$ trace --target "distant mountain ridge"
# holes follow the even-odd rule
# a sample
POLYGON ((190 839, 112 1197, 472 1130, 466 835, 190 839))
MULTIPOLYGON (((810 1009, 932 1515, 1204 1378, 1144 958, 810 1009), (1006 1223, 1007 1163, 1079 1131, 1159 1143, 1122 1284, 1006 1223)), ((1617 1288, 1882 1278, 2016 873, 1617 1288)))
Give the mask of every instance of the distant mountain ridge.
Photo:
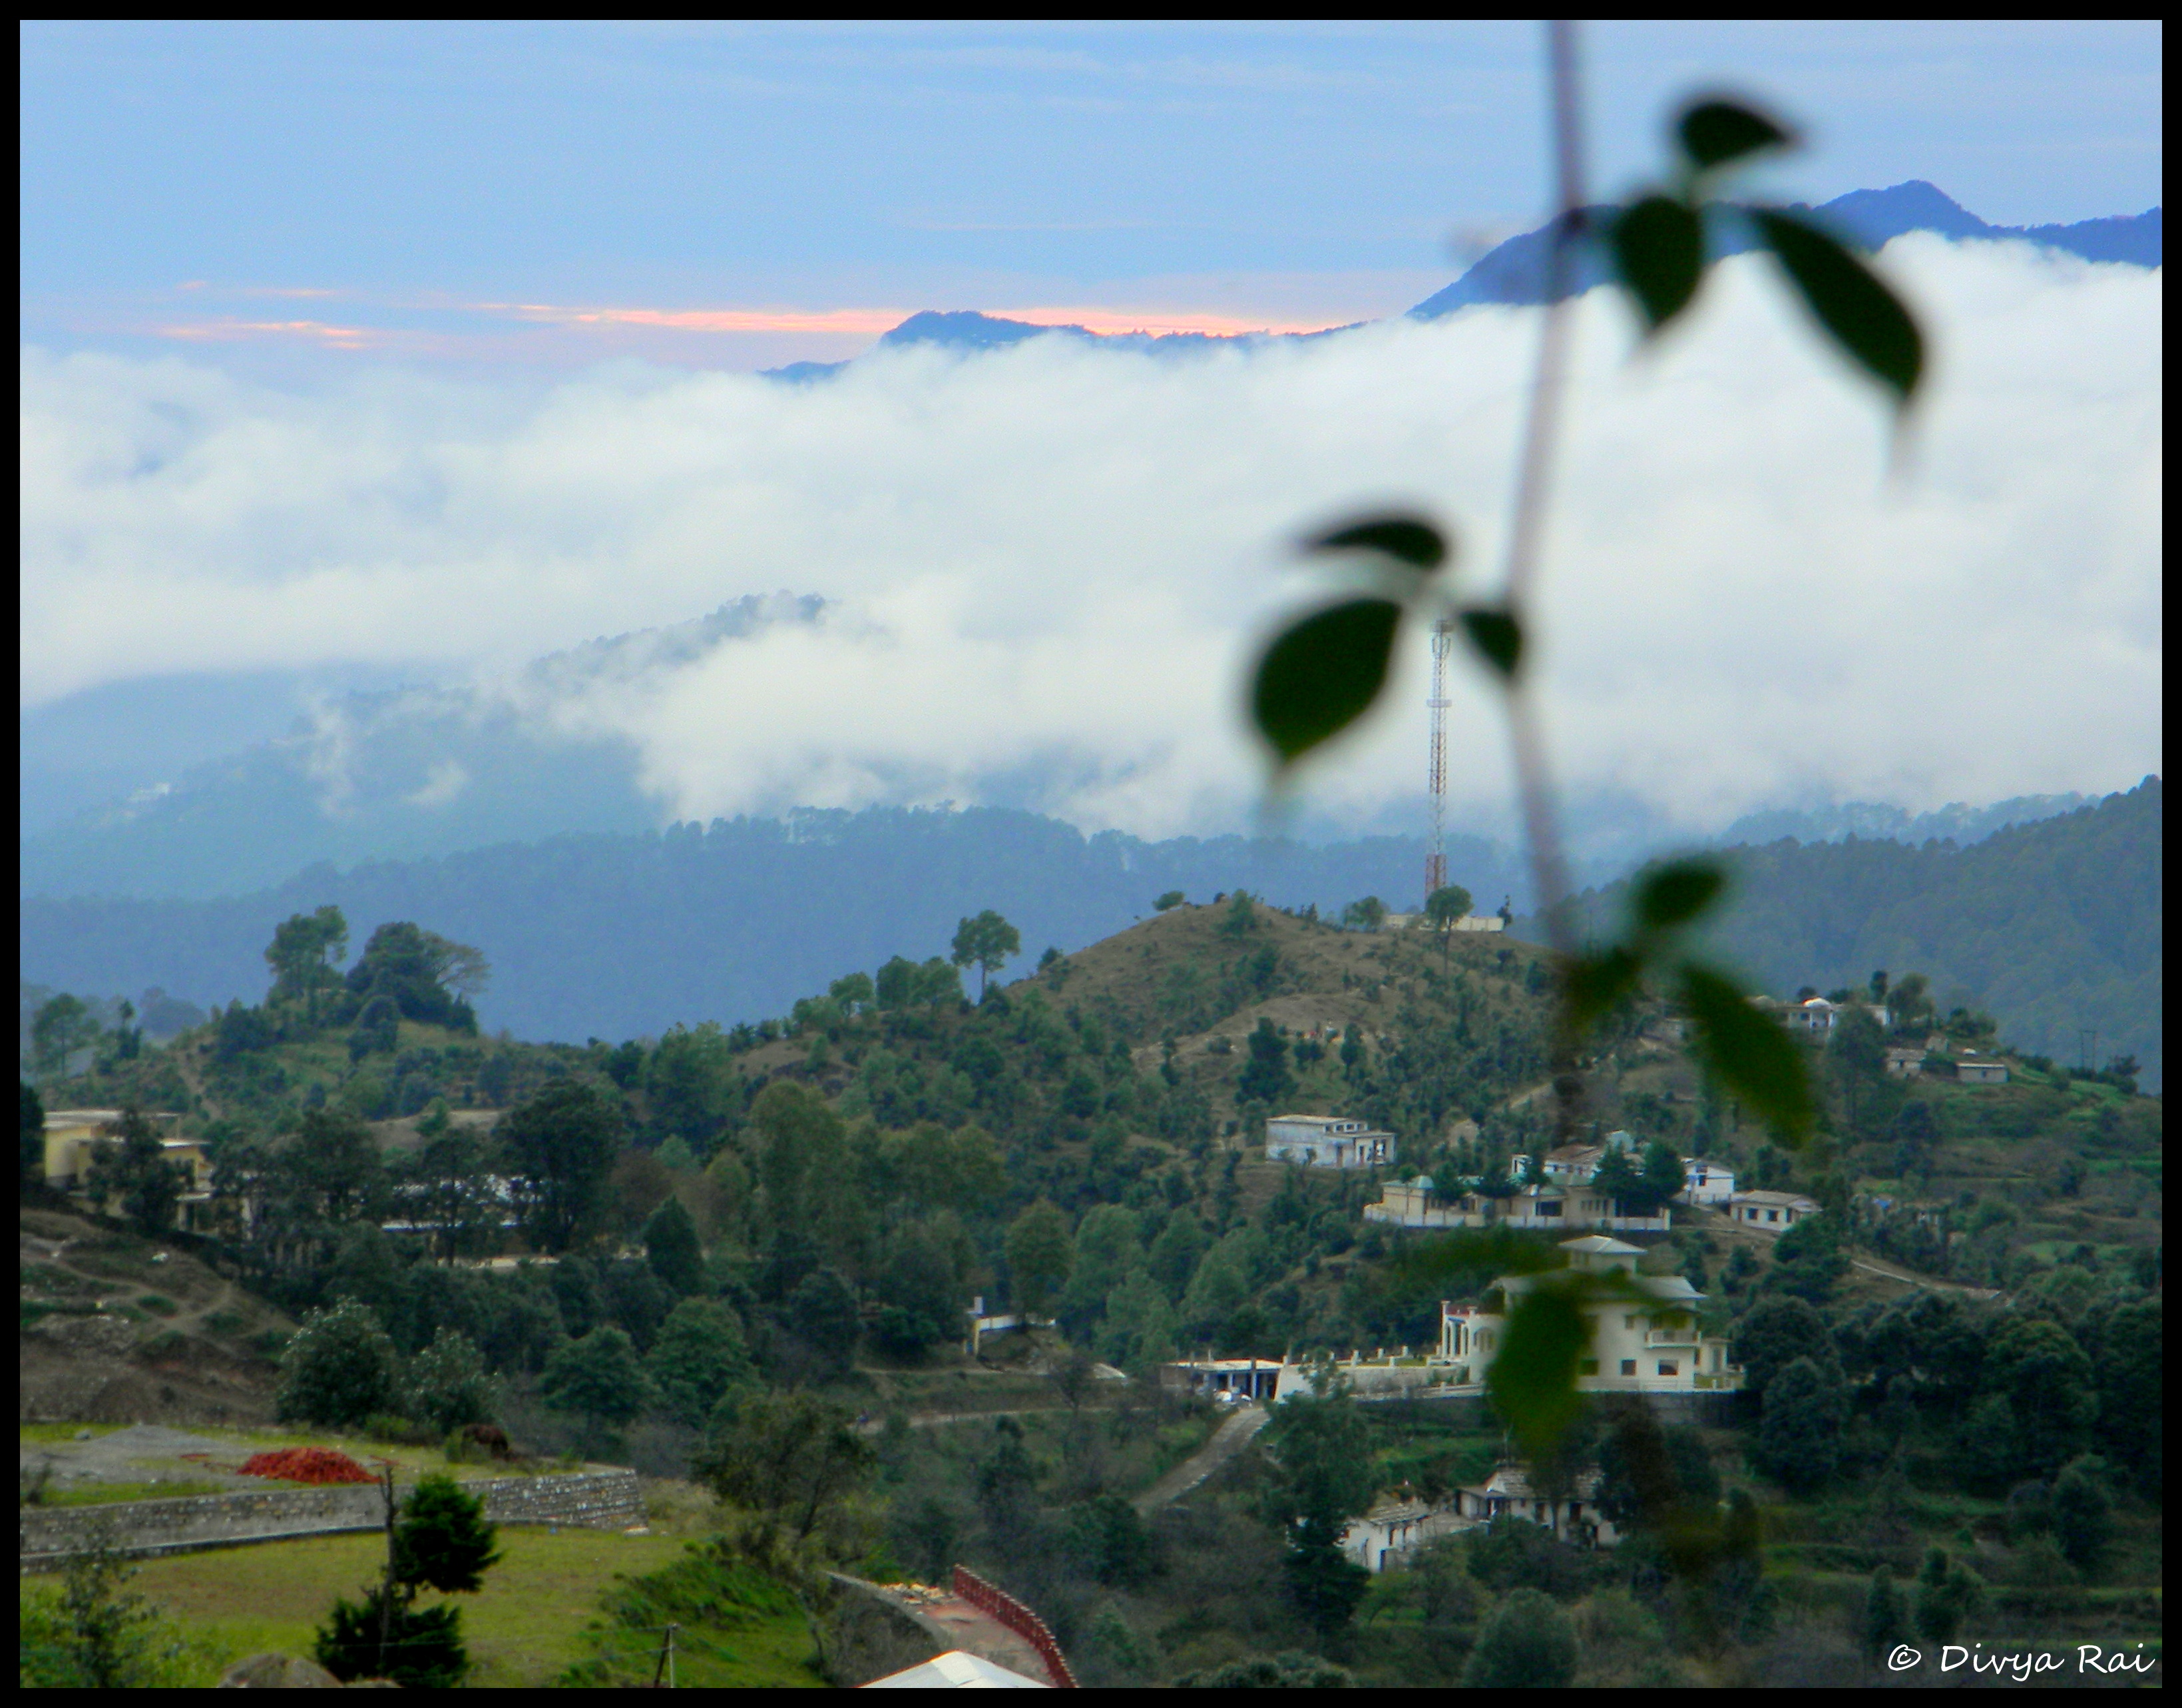
POLYGON ((620 736, 585 734, 581 708, 589 694, 643 690, 713 651, 777 624, 818 622, 824 601, 784 594, 743 598, 689 622, 600 639, 535 660, 502 680, 378 690, 328 699, 277 740, 258 743, 99 806, 21 840, 18 881, 23 892, 210 897, 274 886, 313 862, 429 857, 476 846, 584 831, 640 832, 656 828, 665 809, 641 787, 636 749, 620 736))
MULTIPOLYGON (((1969 211, 1929 182, 1915 179, 1881 190, 1858 190, 1810 209, 1861 247, 1873 250, 1910 231, 1929 231, 1954 239, 2023 240, 2092 260, 2156 268, 2163 264, 2162 209, 2071 223, 2021 227, 1995 226, 1969 211)), ((1079 325, 1042 325, 972 310, 926 311, 911 315, 880 338, 875 348, 927 345, 970 352, 1006 348, 1048 334, 1087 341, 1103 347, 1169 354, 1327 336, 1349 326, 1304 334, 1095 334, 1079 325)), ((1409 311, 1409 318, 1430 320, 1480 304, 1528 305, 1545 302, 1551 228, 1542 227, 1502 241, 1453 283, 1409 311)), ((1580 250, 1571 289, 1579 294, 1608 280, 1608 266, 1594 244, 1580 250)), ((850 363, 803 362, 767 371, 762 377, 805 384, 834 374, 850 363)), ((1717 256, 1742 252, 1755 246, 1747 233, 1722 232, 1713 240, 1717 256)))
MULTIPOLYGON (((281 918, 331 901, 345 909, 356 945, 379 923, 405 918, 483 949, 496 971, 478 1008, 485 1024, 534 1039, 625 1038, 709 1018, 730 1023, 773 1016, 849 970, 872 970, 894 955, 944 956, 961 918, 994 907, 1017 925, 1032 959, 1049 944, 1069 951, 1121 930, 1173 889, 1199 901, 1242 887, 1278 904, 1336 908, 1371 893, 1414 904, 1424 850, 1418 838, 1375 838, 1325 847, 1232 837, 1146 842, 1114 831, 1088 836, 1061 821, 1014 809, 877 809, 680 825, 650 834, 571 835, 416 860, 312 868, 251 895, 197 900, 27 897, 19 904, 20 976, 29 983, 106 995, 157 987, 201 1004, 262 997, 268 978, 262 951, 281 918)), ((1483 839, 1451 837, 1449 868, 1490 907, 1520 883, 1512 857, 1483 839)))
MULTIPOLYGON (((1965 1003, 1994 1013, 2009 1045, 2074 1064, 2085 1033, 2096 1031, 2100 1059, 2127 1052, 2140 1058, 2146 1088, 2157 1089, 2163 1077, 2163 785, 2152 776, 2135 787, 2063 813, 2001 829, 1967 846, 1848 837, 1837 841, 1777 840, 1727 850, 1731 883, 1727 905, 1703 934, 1724 957, 1776 996, 1804 986, 1863 988, 1875 970, 1925 973, 1943 1006, 1965 1003)), ((1626 907, 1630 879, 1580 897, 1587 929, 1613 930, 1626 907)), ((1537 935, 1535 922, 1522 920, 1519 930, 1537 935)))
MULTIPOLYGON (((2163 265, 2162 209, 2156 208, 2140 214, 2033 227, 2004 227, 1990 225, 1924 180, 1910 180, 1884 190, 1856 190, 1811 209, 1797 204, 1864 249, 1875 250, 1896 237, 1922 230, 1958 240, 2021 240, 2100 262, 2117 262, 2151 268, 2163 265)), ((1530 305, 1546 302, 1552 230, 1545 226, 1505 241, 1481 258, 1458 280, 1409 311, 1412 319, 1433 319, 1477 304, 1530 305)), ((1579 249, 1570 288, 1577 295, 1608 280, 1609 263, 1596 243, 1587 243, 1579 249)), ((1746 252, 1756 246, 1753 233, 1722 225, 1709 228, 1715 257, 1746 252)), ((1594 220, 1608 210, 1593 208, 1594 220)))

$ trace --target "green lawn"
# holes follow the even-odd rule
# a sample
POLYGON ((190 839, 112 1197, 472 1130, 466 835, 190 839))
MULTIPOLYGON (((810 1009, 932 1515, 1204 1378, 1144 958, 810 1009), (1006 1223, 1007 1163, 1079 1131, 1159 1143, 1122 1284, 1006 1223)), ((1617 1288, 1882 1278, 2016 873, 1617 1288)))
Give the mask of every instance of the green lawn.
MULTIPOLYGON (((50 1506, 79 1506, 145 1500, 173 1499, 233 1492, 225 1483, 175 1479, 158 1482, 50 1483, 43 1493, 42 1504, 50 1506)), ((300 1488, 303 1484, 268 1482, 268 1488, 300 1488)))
MULTIPOLYGON (((686 1544, 678 1538, 524 1528, 501 1531, 503 1559, 477 1595, 458 1597, 478 1686, 536 1687, 597 1649, 583 1633, 600 1613, 599 1599, 615 1578, 654 1572, 678 1557, 686 1544)), ((263 1544, 144 1561, 130 1587, 203 1639, 221 1665, 264 1650, 308 1655, 316 1628, 337 1595, 356 1595, 383 1565, 385 1542, 377 1535, 355 1534, 263 1544)), ((813 1646, 800 1613, 792 1612, 726 1639, 706 1635, 706 1647, 732 1640, 742 1654, 739 1683, 780 1684, 817 1683, 802 1664, 813 1646)), ((25 1579, 25 1593, 51 1593, 53 1578, 25 1579)), ((655 1640, 629 1632, 632 1644, 655 1640)))

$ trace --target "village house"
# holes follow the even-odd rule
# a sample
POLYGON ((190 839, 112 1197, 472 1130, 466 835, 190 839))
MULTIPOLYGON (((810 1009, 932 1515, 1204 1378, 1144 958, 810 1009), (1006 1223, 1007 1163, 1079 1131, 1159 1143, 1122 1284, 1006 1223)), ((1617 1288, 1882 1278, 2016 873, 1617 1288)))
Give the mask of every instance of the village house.
MULTIPOLYGON (((1580 1303, 1590 1328, 1588 1352, 1579 1361, 1577 1387, 1582 1392, 1655 1394, 1734 1391, 1740 1387, 1742 1369, 1729 1363, 1726 1338, 1704 1334, 1697 1325, 1697 1308, 1703 1298, 1682 1276, 1647 1276, 1636 1273, 1642 1249, 1602 1235, 1590 1235, 1560 1242, 1572 1270, 1611 1285, 1580 1303)), ((1487 1304, 1443 1306, 1439 1361, 1455 1367, 1455 1380, 1462 1384, 1482 1382, 1506 1333, 1507 1312, 1489 1303, 1493 1294, 1509 1302, 1558 1278, 1550 1273, 1498 1277, 1487 1289, 1487 1304)))
MULTIPOLYGON (((1448 929, 1455 933, 1498 933, 1505 931, 1508 921, 1497 915, 1465 915, 1454 921, 1448 929)), ((1437 932, 1438 929, 1426 914, 1421 912, 1387 914, 1382 923, 1382 929, 1389 930, 1415 929, 1437 932)))
POLYGON ((1753 1006, 1772 1014, 1792 1032, 1798 1032, 1822 1039, 1828 1036, 1842 1018, 1854 1010, 1869 1015, 1883 1030, 1891 1027, 1891 1014, 1885 1006, 1859 1001, 1837 1003, 1817 995, 1798 1001, 1786 1001, 1762 996, 1754 999, 1753 1006))
POLYGON ((1271 1400, 1276 1396, 1283 1370, 1295 1367, 1278 1360, 1254 1358, 1216 1358, 1210 1356, 1163 1364, 1157 1368, 1157 1384, 1164 1389, 1217 1400, 1231 1395, 1238 1400, 1271 1400))
POLYGON ((1724 1207, 1731 1201, 1736 1187, 1733 1172, 1720 1164, 1699 1159, 1688 1159, 1685 1165, 1686 1186, 1681 1198, 1694 1206, 1724 1207))
MULTIPOLYGON (((101 1146, 119 1144, 118 1131, 125 1112, 109 1108, 48 1111, 44 1117, 42 1173, 48 1188, 86 1200, 90 1198, 88 1178, 92 1158, 101 1146)), ((178 1112, 149 1112, 146 1117, 160 1133, 162 1158, 184 1173, 183 1187, 176 1205, 176 1225, 185 1231, 199 1231, 208 1221, 212 1195, 212 1164, 200 1140, 177 1136, 181 1117, 178 1112)))
POLYGON ((1366 1571, 1375 1573, 1403 1567, 1418 1548, 1439 1537, 1476 1527, 1464 1521, 1452 1506, 1432 1506, 1405 1489, 1382 1496, 1365 1515, 1351 1521, 1343 1532, 1340 1544, 1344 1553, 1366 1571))
POLYGON ((1266 1154, 1269 1160, 1343 1169, 1383 1167, 1393 1161, 1396 1140, 1392 1133, 1373 1129, 1362 1121, 1334 1117, 1285 1114, 1269 1117, 1266 1125, 1266 1154))
POLYGON ((2008 1083, 2009 1071, 2006 1062, 1997 1058, 1963 1056, 1952 1059, 1952 1076, 1958 1084, 2003 1084, 2008 1083))
POLYGON ((1890 1045, 1886 1050, 1884 1072, 1890 1076, 1902 1078, 1919 1077, 1923 1073, 1926 1048, 1922 1045, 1890 1045))
POLYGON ((1587 1548, 1617 1545, 1622 1533, 1599 1509, 1597 1496, 1603 1478, 1597 1469, 1581 1473, 1570 1492, 1554 1499, 1533 1488, 1526 1471, 1518 1464, 1503 1463, 1481 1483, 1460 1487, 1440 1506, 1428 1504, 1407 1487, 1384 1494, 1366 1514, 1350 1522, 1340 1539, 1343 1552, 1371 1573, 1409 1567, 1417 1550, 1437 1539, 1476 1530, 1498 1519, 1514 1518, 1540 1526, 1565 1544, 1587 1548))
POLYGON ((1521 1518, 1550 1530, 1558 1540, 1574 1545, 1589 1547, 1616 1545, 1622 1537, 1616 1526, 1598 1510, 1596 1495, 1603 1478, 1596 1469, 1580 1474, 1568 1494, 1551 1499, 1533 1487, 1524 1467, 1504 1462, 1483 1483, 1458 1488, 1453 1506, 1460 1528, 1470 1528, 1503 1517, 1521 1518))
POLYGON ((1769 1233, 1780 1233, 1805 1217, 1820 1213, 1821 1206, 1814 1200, 1801 1194, 1769 1190, 1755 1190, 1734 1193, 1729 1201, 1728 1213, 1733 1221, 1769 1233))
MULTIPOLYGON (((1607 1135, 1602 1145, 1568 1145, 1547 1154, 1539 1166, 1545 1182, 1520 1185, 1509 1195, 1496 1198, 1476 1192, 1441 1199, 1430 1176, 1409 1183, 1393 1182, 1382 1188, 1381 1202, 1364 1207, 1366 1220, 1404 1228, 1446 1229, 1492 1226, 1549 1231, 1568 1228, 1597 1228, 1619 1232, 1666 1232, 1671 1226, 1670 1212, 1664 1206, 1653 1215, 1623 1214, 1614 1200, 1587 1188, 1609 1152, 1634 1151, 1636 1141, 1631 1133, 1619 1130, 1607 1135)), ((1510 1173, 1518 1177, 1531 1171, 1531 1157, 1512 1158, 1510 1173)))

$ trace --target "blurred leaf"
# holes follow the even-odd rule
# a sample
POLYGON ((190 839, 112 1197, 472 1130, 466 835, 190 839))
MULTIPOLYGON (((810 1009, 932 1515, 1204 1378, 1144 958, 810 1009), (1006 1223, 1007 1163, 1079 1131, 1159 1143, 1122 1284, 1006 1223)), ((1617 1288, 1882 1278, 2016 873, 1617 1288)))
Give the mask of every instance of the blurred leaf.
POLYGON ((1435 525, 1420 518, 1393 514, 1349 524, 1306 542, 1305 549, 1315 552, 1360 549, 1373 550, 1427 574, 1438 569, 1452 555, 1448 542, 1435 525))
POLYGON ((1907 403, 1920 382, 1924 362, 1923 336, 1908 309, 1864 262, 1832 236, 1799 218, 1771 208, 1749 209, 1761 233, 1820 323, 1852 358, 1907 403))
POLYGON ((1793 147, 1797 139, 1774 119, 1735 102, 1715 99, 1696 103, 1686 109, 1676 127, 1681 148, 1693 166, 1701 170, 1713 169, 1754 152, 1770 148, 1793 147))
POLYGON ((1702 858, 1673 862, 1643 878, 1637 889, 1635 907, 1638 923, 1648 931, 1659 931, 1686 923, 1704 912, 1724 891, 1725 875, 1716 862, 1702 858))
POLYGON ((1345 728, 1369 708, 1384 685, 1401 607, 1387 600, 1363 598, 1332 606, 1299 621, 1273 641, 1259 664, 1254 685, 1252 708, 1254 722, 1285 766, 1345 728))
POLYGON ((1516 619, 1505 610, 1480 607, 1462 611, 1461 620, 1470 639, 1477 652, 1506 679, 1512 681, 1519 667, 1523 643, 1520 628, 1516 619))
POLYGON ((1569 968, 1565 985, 1565 1022, 1570 1036, 1579 1039, 1587 1034, 1598 1020, 1637 986, 1642 964, 1627 948, 1617 946, 1598 955, 1578 959, 1569 968))
POLYGON ((1656 194, 1639 199, 1613 220, 1609 236, 1619 273, 1645 316, 1648 334, 1655 334, 1688 305, 1697 291, 1703 268, 1702 236, 1697 214, 1683 202, 1656 194))
POLYGON ((1710 1073, 1770 1124, 1790 1147, 1800 1146, 1809 1136, 1814 1118, 1812 1094, 1803 1057, 1783 1027, 1751 1005, 1725 977, 1707 968, 1692 962, 1681 968, 1679 995, 1697 1025, 1698 1051, 1710 1073))
POLYGON ((1527 1458, 1550 1458, 1581 1407, 1576 1384, 1579 1360, 1589 1341, 1589 1328, 1572 1282, 1542 1284, 1512 1300, 1502 1345, 1485 1375, 1490 1400, 1515 1434, 1527 1458))

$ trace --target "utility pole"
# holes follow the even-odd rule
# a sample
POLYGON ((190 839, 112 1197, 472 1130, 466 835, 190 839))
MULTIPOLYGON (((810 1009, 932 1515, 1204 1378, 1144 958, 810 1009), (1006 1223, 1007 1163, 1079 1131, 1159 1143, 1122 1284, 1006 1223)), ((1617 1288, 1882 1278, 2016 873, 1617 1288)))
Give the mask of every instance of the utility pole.
POLYGON ((670 1622, 664 1628, 662 1650, 651 1688, 661 1688, 663 1679, 664 1688, 675 1689, 673 1639, 677 1626, 670 1622))
POLYGON ((1447 884, 1443 839, 1446 786, 1447 660, 1453 644, 1453 618, 1443 618, 1436 624, 1432 635, 1432 682, 1428 706, 1431 719, 1428 779, 1432 815, 1432 835, 1425 875, 1425 901, 1447 884))
POLYGON ((378 1673, 382 1678, 387 1675, 387 1654, 390 1644, 395 1594, 396 1553, 396 1509, 392 1461, 382 1461, 382 1489, 385 1505, 385 1525, 387 1544, 387 1556, 380 1604, 378 1673))

